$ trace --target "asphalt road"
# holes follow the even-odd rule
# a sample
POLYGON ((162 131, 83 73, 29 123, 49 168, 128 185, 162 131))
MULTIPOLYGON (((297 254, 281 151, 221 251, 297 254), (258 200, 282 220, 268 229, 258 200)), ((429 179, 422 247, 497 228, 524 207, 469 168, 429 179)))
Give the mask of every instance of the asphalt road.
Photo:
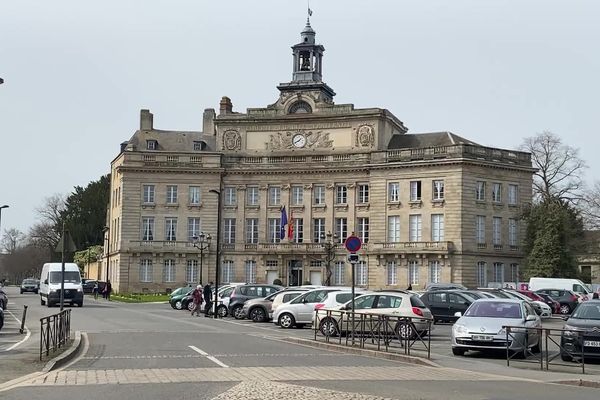
MULTIPOLYGON (((72 329, 87 332, 87 344, 79 358, 65 368, 45 375, 32 377, 0 393, 2 399, 75 399, 85 392, 85 399, 104 399, 108 398, 149 399, 170 397, 204 399, 298 399, 319 397, 337 399, 513 399, 598 399, 598 389, 549 384, 523 377, 518 368, 506 368, 504 358, 484 358, 476 353, 462 357, 452 357, 448 343, 450 325, 436 325, 432 339, 434 359, 445 368, 434 368, 301 346, 279 340, 290 336, 312 338, 313 332, 309 329, 280 329, 271 323, 255 324, 249 321, 221 320, 190 316, 188 312, 172 310, 167 304, 123 304, 87 298, 83 308, 72 308, 72 329), (511 370, 513 377, 497 374, 501 371, 511 370)), ((39 317, 58 311, 39 306, 39 298, 33 295, 20 295, 9 288, 9 311, 16 316, 25 304, 29 305, 27 325, 31 331, 30 339, 15 346, 24 336, 14 334, 15 321, 9 323, 0 333, 0 369, 3 383, 16 375, 23 375, 40 369, 40 363, 29 365, 37 356, 39 341, 39 317)))

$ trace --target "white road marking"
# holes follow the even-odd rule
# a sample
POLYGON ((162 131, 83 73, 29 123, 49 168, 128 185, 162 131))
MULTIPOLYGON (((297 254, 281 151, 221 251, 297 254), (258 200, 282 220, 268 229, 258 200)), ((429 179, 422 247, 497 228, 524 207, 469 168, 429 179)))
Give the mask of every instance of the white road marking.
POLYGON ((213 356, 207 355, 209 354, 200 349, 195 346, 189 345, 191 346, 187 346, 190 348, 194 351, 204 356, 208 359, 220 366, 224 368, 229 368, 229 366, 225 364, 213 356))
MULTIPOLYGON (((9 347, 0 351, 8 351, 12 350, 20 345, 29 339, 31 335, 31 331, 25 325, 26 334, 25 338, 9 347)), ((21 319, 20 321, 12 312, 7 310, 7 313, 11 315, 18 323, 20 328, 21 323, 21 319)))

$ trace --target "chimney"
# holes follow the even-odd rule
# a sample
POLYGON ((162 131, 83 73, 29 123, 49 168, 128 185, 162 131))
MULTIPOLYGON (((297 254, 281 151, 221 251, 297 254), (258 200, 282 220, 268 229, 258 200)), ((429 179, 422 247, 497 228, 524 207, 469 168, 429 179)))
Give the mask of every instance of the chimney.
POLYGON ((140 130, 153 130, 153 114, 147 109, 142 109, 140 112, 140 130))
POLYGON ((208 108, 204 110, 203 117, 203 134, 208 135, 213 135, 215 134, 214 129, 214 120, 216 116, 216 114, 215 110, 211 108, 208 108))
POLYGON ((220 102, 220 114, 218 115, 231 114, 232 112, 232 105, 231 100, 227 96, 223 96, 220 102))

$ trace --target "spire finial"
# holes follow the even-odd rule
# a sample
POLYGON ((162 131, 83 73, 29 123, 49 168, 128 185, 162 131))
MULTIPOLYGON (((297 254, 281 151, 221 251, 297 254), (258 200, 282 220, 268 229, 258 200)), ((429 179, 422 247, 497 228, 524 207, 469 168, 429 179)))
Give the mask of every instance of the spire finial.
POLYGON ((310 8, 310 2, 311 1, 307 0, 307 25, 310 25, 310 17, 311 17, 313 12, 312 11, 310 8))

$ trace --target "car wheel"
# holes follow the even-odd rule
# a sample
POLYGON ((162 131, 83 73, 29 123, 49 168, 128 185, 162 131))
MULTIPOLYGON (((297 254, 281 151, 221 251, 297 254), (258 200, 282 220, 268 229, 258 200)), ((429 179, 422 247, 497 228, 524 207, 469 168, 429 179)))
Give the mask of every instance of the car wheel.
POLYGON ((23 294, 24 293, 23 290, 20 290, 20 294, 23 294))
POLYGON ((37 289, 36 291, 35 289, 34 294, 36 294, 37 296, 38 292, 37 289))
POLYGON ((233 315, 235 319, 244 319, 244 316, 242 312, 243 308, 243 306, 241 305, 237 305, 232 308, 232 315, 233 315))
POLYGON ((83 302, 79 302, 77 303, 76 303, 78 307, 81 307, 79 308, 83 307, 83 302))
POLYGON ((570 355, 566 353, 561 353, 560 356, 562 361, 569 362, 571 362, 573 359, 574 358, 570 355))
POLYGON ((264 310, 260 307, 256 307, 251 310, 249 314, 250 318, 253 322, 264 322, 266 318, 266 314, 264 310))
POLYGON ((289 329, 295 325, 295 319, 293 315, 289 313, 285 313, 281 315, 280 314, 278 321, 279 326, 285 329, 289 329))
POLYGON ((217 312, 218 316, 222 318, 227 316, 228 312, 227 307, 223 305, 219 305, 217 308, 217 312))
POLYGON ((324 336, 329 337, 334 337, 338 335, 339 331, 338 325, 336 321, 331 318, 327 318, 321 321, 319 329, 324 336))
POLYGON ((453 346, 452 351, 453 355, 458 356, 464 356, 466 349, 454 347, 453 346))
POLYGON ((183 305, 181 300, 179 300, 175 302, 174 307, 175 309, 180 310, 183 308, 183 305))
POLYGON ((194 310, 195 306, 195 304, 191 301, 189 301, 186 306, 186 308, 190 311, 194 310))
POLYGON ((415 332, 413 328, 410 324, 406 323, 399 323, 396 328, 396 333, 400 338, 404 340, 408 339, 412 339, 416 336, 415 332))
POLYGON ((571 311, 570 306, 568 304, 564 304, 560 306, 560 313, 564 315, 569 314, 571 311))

